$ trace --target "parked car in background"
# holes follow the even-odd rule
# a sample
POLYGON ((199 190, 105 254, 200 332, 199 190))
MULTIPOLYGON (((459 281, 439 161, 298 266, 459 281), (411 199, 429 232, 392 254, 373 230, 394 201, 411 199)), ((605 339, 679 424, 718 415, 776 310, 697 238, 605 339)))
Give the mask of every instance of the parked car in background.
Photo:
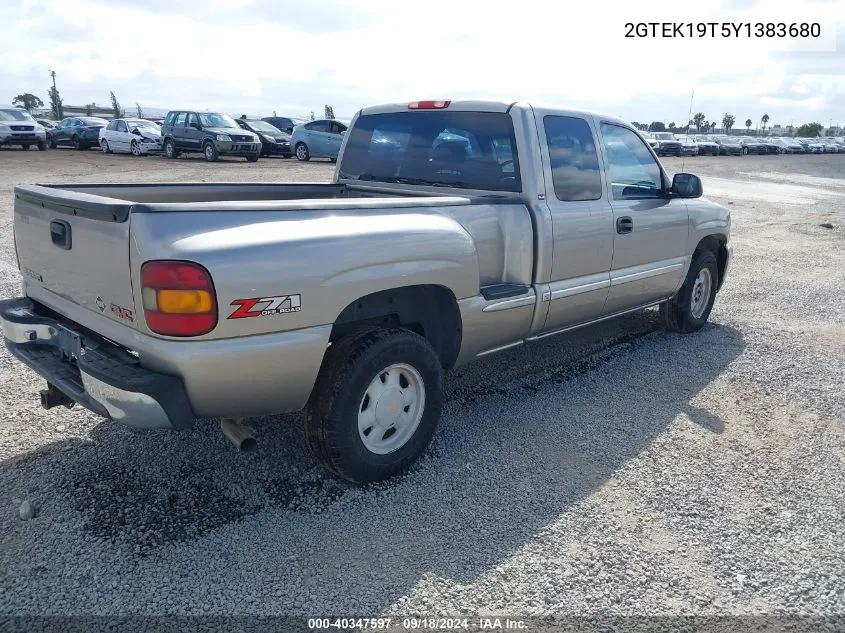
POLYGON ((740 138, 739 140, 742 146, 742 153, 746 155, 749 154, 764 154, 768 153, 766 145, 757 138, 745 136, 740 138))
POLYGON ((707 155, 716 156, 720 154, 719 146, 714 140, 707 136, 703 135, 694 135, 693 140, 698 144, 698 155, 707 155))
POLYGON ((649 145, 656 153, 660 142, 655 139, 652 133, 648 132, 641 132, 641 134, 646 141, 649 145))
POLYGON ((789 138, 777 138, 772 140, 778 149, 778 153, 782 154, 787 153, 793 154, 796 153, 805 153, 805 150, 801 144, 789 138))
POLYGON ((296 126, 291 136, 290 143, 298 160, 307 161, 313 158, 328 158, 335 162, 338 156, 343 136, 347 130, 347 125, 335 119, 320 119, 296 126))
POLYGON ((688 135, 676 135, 677 140, 681 143, 681 155, 688 156, 697 156, 699 153, 698 145, 692 137, 688 135))
POLYGON ((130 153, 136 156, 161 153, 161 129, 157 124, 144 119, 132 118, 113 119, 106 127, 101 129, 99 135, 100 148, 106 153, 116 152, 121 153, 130 153))
POLYGON ((47 119, 40 118, 34 120, 41 125, 46 129, 51 129, 57 126, 59 122, 47 119))
POLYGON ((739 138, 727 135, 719 136, 715 140, 719 147, 719 154, 721 155, 740 156, 744 154, 744 148, 739 138))
POLYGON ((781 153, 779 147, 776 142, 774 138, 762 138, 758 140, 763 144, 763 153, 768 154, 777 154, 781 153))
POLYGON ((48 131, 47 135, 48 143, 52 149, 62 145, 69 145, 78 150, 88 149, 95 146, 99 146, 99 131, 108 125, 109 121, 96 117, 67 117, 60 122, 58 126, 48 131))
POLYGON ((230 115, 220 113, 177 110, 167 113, 161 130, 163 153, 168 158, 176 158, 182 153, 198 152, 203 154, 207 161, 214 162, 221 156, 240 156, 251 162, 258 161, 261 150, 261 142, 258 136, 252 132, 241 129, 237 123, 230 115))
POLYGON ((281 156, 284 158, 289 158, 293 155, 290 143, 291 138, 290 134, 277 128, 264 120, 254 119, 237 119, 236 122, 241 128, 255 133, 259 137, 261 144, 261 156, 281 156))
POLYGON ((264 117, 262 120, 272 125, 276 128, 289 134, 291 134, 296 126, 306 123, 308 122, 303 119, 291 117, 278 117, 274 116, 272 117, 264 117))
POLYGON ((47 148, 46 130, 26 110, 11 106, 6 107, 0 107, 0 145, 20 145, 25 151, 35 144, 41 152, 47 148))
POLYGON ((801 138, 797 138, 796 141, 802 145, 807 153, 824 153, 824 145, 818 141, 820 139, 801 138))
POLYGON ((823 150, 827 153, 838 153, 842 151, 839 144, 836 143, 833 139, 829 138, 824 138, 819 140, 823 145, 825 149, 823 150))
POLYGON ((674 134, 667 132, 655 132, 651 135, 658 141, 658 145, 656 149, 657 156, 665 156, 669 155, 680 156, 682 151, 680 142, 675 138, 674 134))

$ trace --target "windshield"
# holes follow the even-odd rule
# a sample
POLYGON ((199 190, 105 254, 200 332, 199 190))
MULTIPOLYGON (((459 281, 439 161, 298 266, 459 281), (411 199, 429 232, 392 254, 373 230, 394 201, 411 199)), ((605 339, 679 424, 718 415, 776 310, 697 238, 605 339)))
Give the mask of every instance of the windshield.
POLYGON ((485 112, 454 112, 439 110, 362 115, 350 130, 338 175, 342 179, 451 187, 484 190, 517 192, 522 190, 512 120, 508 114, 485 112))
POLYGON ((655 139, 662 140, 676 140, 673 134, 669 133, 654 133, 653 135, 655 139))
POLYGON ((129 127, 150 128, 154 129, 158 129, 159 127, 157 124, 151 121, 140 119, 129 119, 125 121, 129 127))
POLYGON ((263 121, 255 120, 246 121, 250 127, 257 131, 266 132, 270 134, 276 134, 280 133, 280 130, 269 123, 263 121))
POLYGON ((219 128, 237 128, 239 127, 235 121, 229 116, 225 114, 215 113, 200 113, 198 114, 202 127, 219 128))
POLYGON ((0 121, 34 121, 33 117, 25 110, 14 108, 12 109, 4 109, 0 110, 0 121))

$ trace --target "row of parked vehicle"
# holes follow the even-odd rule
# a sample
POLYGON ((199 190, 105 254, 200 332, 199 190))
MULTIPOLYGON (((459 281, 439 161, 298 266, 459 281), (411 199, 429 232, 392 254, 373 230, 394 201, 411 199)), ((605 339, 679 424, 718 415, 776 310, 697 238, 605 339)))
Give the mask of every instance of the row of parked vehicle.
POLYGON ((646 139, 659 156, 705 156, 765 154, 845 153, 845 138, 839 137, 807 138, 734 136, 721 134, 705 135, 681 135, 668 132, 642 133, 646 139))
POLYGON ((160 124, 143 118, 129 117, 108 120, 97 117, 68 117, 59 122, 32 119, 25 111, 15 108, 15 116, 30 118, 33 129, 39 128, 40 140, 33 140, 31 144, 38 144, 39 149, 67 146, 80 150, 98 147, 105 153, 128 153, 138 156, 159 153, 170 159, 189 153, 201 153, 209 161, 215 161, 222 156, 237 156, 253 162, 262 157, 296 158, 302 161, 318 158, 336 159, 349 123, 334 119, 321 119, 310 121, 290 117, 236 118, 224 113, 177 110, 169 112, 160 124))

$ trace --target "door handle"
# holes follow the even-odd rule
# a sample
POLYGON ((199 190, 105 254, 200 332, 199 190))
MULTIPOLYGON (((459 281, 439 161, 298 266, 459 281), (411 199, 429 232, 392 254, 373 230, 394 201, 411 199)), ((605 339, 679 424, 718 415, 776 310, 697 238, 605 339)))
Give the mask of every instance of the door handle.
POLYGON ((621 234, 625 234, 633 232, 633 222, 631 217, 627 216, 622 216, 624 217, 619 217, 616 221, 616 229, 617 233, 621 234))

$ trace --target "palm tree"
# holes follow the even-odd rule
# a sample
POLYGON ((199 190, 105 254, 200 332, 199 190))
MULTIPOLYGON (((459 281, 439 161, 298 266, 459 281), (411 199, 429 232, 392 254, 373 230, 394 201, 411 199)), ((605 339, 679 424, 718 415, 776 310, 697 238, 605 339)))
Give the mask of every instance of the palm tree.
POLYGON ((698 130, 702 127, 706 117, 703 113, 699 112, 693 118, 692 122, 698 130))
POLYGON ((729 113, 725 113, 722 120, 722 124, 725 130, 725 133, 729 133, 731 129, 735 122, 735 117, 729 113))
POLYGON ((717 126, 717 124, 715 121, 711 123, 711 133, 714 132, 717 126))
POLYGON ((762 128, 765 130, 767 122, 771 119, 770 118, 768 114, 764 114, 761 119, 762 123, 762 128))
POLYGON ((750 119, 751 118, 747 119, 745 123, 748 131, 750 132, 750 128, 752 124, 752 120, 750 119))

